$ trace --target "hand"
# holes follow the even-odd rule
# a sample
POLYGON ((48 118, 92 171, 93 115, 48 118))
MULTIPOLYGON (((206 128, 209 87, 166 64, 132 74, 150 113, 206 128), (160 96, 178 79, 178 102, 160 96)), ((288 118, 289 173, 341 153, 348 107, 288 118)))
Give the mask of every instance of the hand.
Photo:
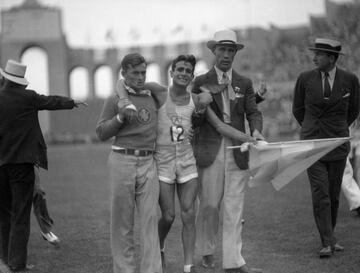
POLYGON ((128 121, 135 120, 133 119, 137 118, 137 110, 135 110, 131 108, 125 108, 125 111, 124 109, 123 113, 125 117, 128 121))
POLYGON ((74 100, 74 103, 76 108, 80 106, 81 105, 85 106, 86 107, 89 105, 85 102, 77 100, 74 100))
POLYGON ((223 91, 229 85, 225 84, 205 84, 201 86, 200 85, 199 89, 204 92, 211 93, 219 93, 223 91))
POLYGON ((194 135, 194 130, 195 129, 191 128, 187 131, 187 134, 186 134, 189 141, 191 141, 194 135))
POLYGON ((247 141, 245 141, 251 143, 256 144, 258 142, 256 138, 253 136, 249 136, 247 141))
POLYGON ((133 107, 131 107, 132 104, 128 98, 120 98, 117 104, 119 113, 124 116, 129 122, 137 116, 137 111, 135 106, 133 107))
POLYGON ((122 114, 124 114, 125 108, 128 104, 129 103, 127 98, 120 98, 118 101, 117 105, 118 109, 118 112, 122 114))
POLYGON ((253 138, 257 139, 255 140, 260 140, 264 141, 265 139, 260 132, 256 129, 255 128, 252 134, 253 138))
POLYGON ((198 99, 199 97, 198 104, 198 108, 202 109, 207 107, 213 100, 212 96, 211 94, 207 92, 203 92, 203 93, 198 94, 198 99))
POLYGON ((266 81, 261 81, 260 86, 260 90, 259 88, 258 92, 260 96, 264 96, 267 91, 266 81))

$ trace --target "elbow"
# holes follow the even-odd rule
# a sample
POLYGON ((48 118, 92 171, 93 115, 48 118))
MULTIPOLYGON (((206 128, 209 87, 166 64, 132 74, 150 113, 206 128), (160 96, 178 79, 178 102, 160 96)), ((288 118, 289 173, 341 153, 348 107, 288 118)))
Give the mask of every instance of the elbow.
POLYGON ((106 141, 109 137, 106 136, 103 131, 101 127, 102 126, 98 126, 96 129, 96 133, 98 138, 99 138, 100 141, 106 141))

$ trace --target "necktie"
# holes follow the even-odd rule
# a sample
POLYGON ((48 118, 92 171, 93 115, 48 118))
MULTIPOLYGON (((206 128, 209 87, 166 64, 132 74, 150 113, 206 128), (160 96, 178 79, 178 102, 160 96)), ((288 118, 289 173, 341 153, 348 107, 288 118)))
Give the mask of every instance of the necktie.
POLYGON ((326 72, 324 74, 324 98, 328 99, 330 97, 331 93, 331 89, 329 81, 329 74, 330 73, 326 72))
MULTIPOLYGON (((229 91, 228 89, 230 88, 225 88, 222 93, 223 103, 223 114, 224 122, 229 123, 231 122, 230 115, 230 104, 229 91)), ((227 74, 228 73, 223 73, 222 80, 222 84, 227 84, 228 86, 231 85, 230 82, 230 80, 227 74)))

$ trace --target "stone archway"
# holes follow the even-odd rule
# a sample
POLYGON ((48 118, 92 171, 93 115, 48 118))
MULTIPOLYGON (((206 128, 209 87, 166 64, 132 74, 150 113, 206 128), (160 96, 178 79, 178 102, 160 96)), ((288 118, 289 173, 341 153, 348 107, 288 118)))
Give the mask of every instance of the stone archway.
MULTIPOLYGON (((39 46, 30 46, 23 51, 21 55, 20 60, 23 64, 27 65, 26 76, 29 82, 28 88, 36 91, 37 93, 45 95, 49 95, 49 78, 48 57, 47 52, 39 46)), ((50 129, 50 122, 49 113, 46 111, 39 111, 39 120, 41 128, 45 136, 49 133, 50 129)))
POLYGON ((89 77, 88 70, 84 67, 80 67, 80 66, 71 70, 69 76, 70 93, 70 97, 74 99, 84 100, 89 98, 90 96, 89 81, 89 77))

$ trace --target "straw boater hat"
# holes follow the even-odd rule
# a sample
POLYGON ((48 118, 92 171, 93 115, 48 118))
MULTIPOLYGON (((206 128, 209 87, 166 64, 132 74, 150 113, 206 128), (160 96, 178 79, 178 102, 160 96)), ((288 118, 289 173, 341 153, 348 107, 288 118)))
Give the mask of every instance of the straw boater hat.
POLYGON ((216 45, 232 45, 236 47, 238 51, 244 47, 244 45, 237 42, 237 40, 236 33, 233 31, 229 29, 224 29, 226 30, 222 30, 215 32, 213 39, 208 41, 207 43, 207 47, 211 50, 213 50, 216 45))
POLYGON ((8 60, 7 62, 4 70, 0 68, 0 72, 3 77, 13 82, 17 83, 21 85, 28 85, 29 83, 25 77, 26 67, 26 65, 24 65, 13 60, 8 60))
POLYGON ((326 52, 337 53, 343 55, 345 54, 342 52, 341 51, 341 43, 338 41, 330 39, 322 38, 317 38, 316 37, 314 46, 309 47, 310 50, 317 51, 322 51, 326 52))

